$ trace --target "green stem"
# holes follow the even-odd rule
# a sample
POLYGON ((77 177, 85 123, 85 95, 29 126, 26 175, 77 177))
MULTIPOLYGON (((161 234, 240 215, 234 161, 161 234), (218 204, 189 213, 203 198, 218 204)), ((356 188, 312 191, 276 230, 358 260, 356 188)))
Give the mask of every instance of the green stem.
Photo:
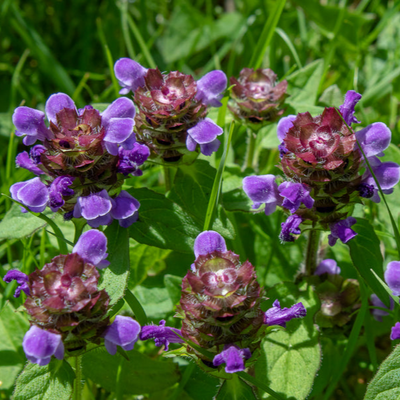
POLYGON ((82 396, 82 387, 81 383, 82 379, 81 360, 81 356, 76 356, 75 359, 75 372, 76 378, 75 376, 74 395, 73 400, 81 400, 82 396))
POLYGON ((247 146, 246 158, 244 168, 252 168, 253 164, 254 154, 255 152, 256 136, 253 131, 249 129, 248 134, 249 138, 247 146))
POLYGON ((80 237, 82 233, 83 229, 86 224, 86 221, 82 218, 77 219, 73 218, 72 221, 75 227, 74 242, 74 244, 76 244, 80 237))
POLYGON ((171 177, 171 168, 163 166, 164 174, 165 186, 166 192, 170 191, 171 187, 172 180, 171 177))
POLYGON ((319 244, 320 235, 320 231, 312 229, 309 234, 307 248, 306 252, 305 265, 306 275, 309 276, 313 275, 316 269, 317 265, 317 260, 319 244))

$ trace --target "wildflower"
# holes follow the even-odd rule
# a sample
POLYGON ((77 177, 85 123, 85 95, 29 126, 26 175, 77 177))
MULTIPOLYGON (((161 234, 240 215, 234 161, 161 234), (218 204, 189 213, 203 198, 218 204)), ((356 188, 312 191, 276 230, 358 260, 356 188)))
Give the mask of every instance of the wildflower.
POLYGON ((134 99, 139 111, 135 118, 138 135, 138 141, 147 145, 150 149, 150 160, 154 162, 169 165, 176 163, 191 163, 198 155, 198 146, 203 155, 210 155, 219 148, 220 143, 217 137, 224 131, 210 119, 206 118, 209 106, 218 107, 222 104, 220 100, 227 85, 227 79, 223 71, 212 71, 196 82, 191 75, 187 75, 177 71, 162 73, 157 69, 145 69, 136 62, 125 57, 116 62, 114 69, 118 80, 123 88, 121 93, 134 92, 134 99))
POLYGON ((279 300, 275 300, 272 308, 271 308, 265 312, 264 323, 270 325, 279 325, 286 328, 286 323, 292 319, 297 318, 301 318, 306 316, 306 310, 302 303, 300 302, 296 304, 289 308, 281 308, 279 300))
POLYGON ((355 224, 358 221, 353 217, 349 217, 339 221, 335 223, 330 225, 331 233, 328 237, 330 246, 333 246, 339 238, 343 243, 346 243, 358 234, 355 231, 351 229, 351 226, 355 224))
POLYGON ((244 364, 244 360, 251 358, 251 351, 247 348, 242 349, 237 346, 233 344, 225 345, 223 351, 215 356, 213 360, 213 365, 218 366, 224 363, 226 363, 225 372, 229 373, 233 373, 237 372, 244 371, 245 367, 244 364))
POLYGON ((301 229, 299 227, 302 222, 302 218, 295 214, 294 215, 290 215, 285 222, 281 224, 281 232, 279 236, 280 240, 283 242, 293 242, 296 238, 292 235, 298 235, 301 233, 301 229))
POLYGON ((17 270, 9 270, 3 278, 4 282, 9 283, 13 280, 16 280, 17 284, 19 285, 16 290, 14 294, 14 297, 18 298, 20 295, 22 290, 28 297, 30 294, 30 290, 28 284, 29 279, 27 274, 17 270))
POLYGON ((320 275, 325 274, 336 275, 340 274, 341 270, 336 261, 332 259, 323 259, 318 265, 316 271, 315 269, 314 275, 320 275))
POLYGON ((390 339, 393 340, 395 340, 400 339, 400 322, 398 322, 392 327, 390 339))
POLYGON ((388 263, 387 268, 384 275, 385 280, 391 291, 394 296, 400 296, 400 262, 396 261, 393 261, 388 263))
POLYGON ((165 325, 167 321, 161 320, 158 326, 151 325, 143 326, 140 335, 140 339, 143 340, 154 339, 156 347, 164 346, 166 351, 168 351, 170 343, 185 343, 178 335, 182 336, 181 330, 174 328, 169 327, 165 325))

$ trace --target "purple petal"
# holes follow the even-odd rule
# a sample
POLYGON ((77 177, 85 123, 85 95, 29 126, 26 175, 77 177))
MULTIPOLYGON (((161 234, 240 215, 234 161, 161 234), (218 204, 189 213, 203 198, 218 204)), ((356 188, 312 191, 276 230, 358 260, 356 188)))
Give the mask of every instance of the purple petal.
POLYGON ((145 86, 144 76, 145 76, 148 70, 140 65, 140 64, 133 60, 128 58, 122 58, 117 60, 114 67, 115 74, 118 80, 121 87, 123 87, 119 94, 126 94, 130 91, 134 92, 137 88, 141 86, 145 86))
POLYGON ((10 191, 13 199, 18 201, 28 207, 31 211, 38 212, 42 212, 46 208, 49 198, 49 192, 47 186, 40 181, 40 178, 37 177, 25 182, 17 183, 10 187, 10 191))
POLYGON ((219 107, 223 104, 220 101, 227 86, 227 78, 224 72, 219 70, 215 70, 208 73, 199 80, 197 82, 197 90, 196 99, 201 101, 205 104, 209 106, 215 107, 219 107))
POLYGON ((28 275, 20 271, 16 270, 9 270, 3 278, 4 282, 9 283, 13 280, 16 280, 17 284, 19 285, 16 290, 14 294, 16 298, 20 296, 21 291, 24 291, 27 296, 30 296, 30 289, 28 285, 29 280, 28 275))
POLYGON ((277 126, 277 136, 280 142, 282 143, 289 129, 293 127, 293 123, 292 122, 296 119, 297 115, 287 115, 289 116, 280 119, 277 126))
POLYGON ((351 229, 351 226, 355 224, 358 221, 353 217, 349 217, 345 219, 330 225, 331 233, 328 237, 329 245, 332 246, 336 243, 337 239, 339 239, 344 243, 346 243, 357 235, 357 233, 351 229))
POLYGON ((133 149, 129 150, 126 150, 121 147, 118 151, 119 162, 118 165, 118 172, 125 175, 132 174, 137 175, 138 171, 141 171, 137 168, 140 166, 146 161, 150 154, 150 150, 146 145, 135 143, 133 149))
POLYGON ((104 138, 104 141, 114 143, 120 144, 126 140, 131 136, 133 132, 134 120, 131 118, 111 118, 107 126, 106 131, 104 138))
POLYGON ((219 354, 214 357, 213 362, 213 366, 218 366, 224 363, 226 364, 225 371, 228 373, 233 373, 243 371, 245 370, 244 360, 251 358, 251 353, 248 348, 242 349, 237 346, 233 344, 223 346, 224 350, 219 354))
MULTIPOLYGON (((114 199, 114 205, 112 209, 111 214, 114 219, 120 220, 120 222, 128 219, 137 214, 140 206, 140 203, 126 191, 121 191, 119 195, 114 199)), ((138 219, 136 218, 134 222, 138 219)))
POLYGON ((317 268, 314 273, 314 275, 321 275, 325 273, 333 275, 339 275, 341 271, 340 267, 337 266, 337 262, 335 260, 331 259, 326 259, 321 261, 317 267, 317 268))
POLYGON ((76 109, 74 101, 67 95, 63 93, 57 93, 50 96, 47 101, 45 106, 45 110, 48 120, 56 124, 57 122, 56 114, 65 108, 72 109, 76 109))
POLYGON ((113 221, 113 219, 110 214, 106 214, 108 215, 100 216, 91 220, 87 220, 88 225, 93 228, 98 228, 103 225, 110 225, 113 221))
POLYGON ((396 261, 391 261, 387 266, 384 276, 387 284, 391 290, 394 296, 400 296, 400 262, 396 261))
POLYGON ((248 197, 254 202, 253 208, 257 208, 262 203, 266 203, 269 205, 268 210, 269 214, 266 207, 266 214, 269 215, 276 210, 276 205, 280 205, 282 201, 281 197, 279 196, 278 187, 275 181, 275 176, 270 174, 269 175, 253 176, 248 176, 243 179, 243 189, 248 197))
POLYGON ((358 93, 353 90, 351 90, 346 93, 343 105, 339 106, 339 110, 347 124, 348 124, 350 127, 352 123, 361 123, 354 117, 355 110, 354 110, 356 105, 362 97, 362 95, 358 93))
POLYGON ((29 145, 33 144, 37 139, 43 141, 47 138, 51 138, 52 134, 50 130, 46 127, 44 120, 45 115, 43 112, 27 107, 23 106, 19 107, 15 110, 12 118, 13 122, 17 129, 16 134, 18 136, 27 135, 24 139, 24 144, 29 145))
POLYGON ((34 325, 33 325, 25 335, 22 343, 24 351, 28 359, 41 365, 47 365, 50 361, 51 356, 57 354, 57 358, 62 359, 64 354, 64 352, 61 335, 57 334, 41 329, 34 325))
POLYGON ((300 183, 288 182, 283 182, 278 188, 281 197, 285 198, 282 203, 282 206, 288 209, 291 213, 295 213, 298 209, 302 203, 309 209, 313 208, 314 200, 310 195, 311 189, 305 185, 300 183))
POLYGON ((133 348, 134 343, 138 340, 138 336, 141 329, 140 324, 136 321, 130 317, 128 317, 117 315, 114 321, 105 331, 103 335, 105 342, 106 348, 111 355, 115 354, 116 350, 116 346, 126 347, 128 346, 133 348))
POLYGON ((392 327, 390 339, 393 340, 400 339, 400 322, 398 322, 392 327))
POLYGON ((289 308, 285 308, 281 309, 279 301, 275 300, 272 308, 271 308, 265 312, 264 323, 270 325, 278 325, 286 328, 286 323, 292 319, 305 317, 307 312, 305 308, 301 302, 298 303, 289 308))
POLYGON ((75 178, 67 176, 60 176, 55 179, 50 186, 49 193, 49 205, 52 211, 55 212, 61 207, 65 204, 63 196, 74 196, 74 190, 69 188, 70 185, 72 185, 75 178))
POLYGON ((367 158, 373 156, 378 155, 389 146, 391 139, 391 131, 384 123, 380 122, 376 122, 359 131, 355 133, 358 141, 360 144, 367 158))
POLYGON ((302 222, 302 218, 296 214, 292 215, 290 215, 285 222, 281 223, 281 232, 279 236, 280 240, 283 242, 292 242, 296 239, 295 238, 292 234, 298 235, 301 233, 301 229, 299 227, 302 222))
POLYGON ((168 350, 169 343, 185 343, 177 334, 182 335, 182 332, 178 329, 165 326, 165 320, 161 320, 158 326, 151 325, 143 326, 140 334, 140 338, 142 341, 150 339, 155 339, 155 345, 159 347, 163 345, 165 346, 165 351, 169 351, 168 350))
MULTIPOLYGON (((370 296, 370 300, 373 306, 383 308, 389 310, 386 306, 379 298, 375 293, 370 296)), ((376 309, 372 309, 371 312, 374 317, 377 321, 382 322, 382 317, 389 315, 389 312, 386 312, 382 310, 376 309)), ((390 310, 394 310, 394 302, 392 298, 390 296, 390 310)))
POLYGON ((186 144, 187 149, 190 151, 195 151, 197 146, 197 142, 189 135, 187 135, 186 144))
POLYGON ((107 127, 111 119, 115 118, 122 119, 128 118, 132 120, 135 116, 135 107, 133 101, 127 98, 123 97, 119 98, 109 105, 105 111, 101 114, 102 120, 102 125, 107 127))
MULTIPOLYGON (((216 152, 219 148, 221 143, 220 140, 216 139, 215 140, 209 143, 204 144, 200 144, 200 150, 203 155, 207 156, 211 156, 213 152, 216 152)), ((187 136, 190 137, 190 135, 187 136)))
POLYGON ((77 253, 86 261, 96 266, 100 263, 104 261, 107 256, 107 239, 103 232, 101 232, 95 229, 92 229, 82 234, 73 249, 71 253, 77 253))
POLYGON ((101 192, 93 193, 88 196, 84 196, 78 197, 77 202, 74 209, 74 217, 78 218, 82 216, 84 218, 88 221, 93 220, 99 217, 106 216, 111 210, 113 205, 113 201, 109 195, 108 195, 107 191, 103 189, 101 192))
POLYGON ((222 252, 226 252, 227 250, 226 244, 224 238, 218 233, 214 231, 204 231, 198 235, 195 241, 194 248, 194 252, 196 258, 201 255, 207 255, 216 251, 222 252))
POLYGON ((188 133, 192 138, 195 141, 199 144, 204 144, 213 142, 217 137, 223 133, 223 129, 216 124, 209 118, 205 118, 205 119, 199 122, 193 127, 187 130, 188 133))
POLYGON ((16 157, 16 165, 19 167, 26 169, 31 172, 32 172, 37 175, 40 175, 45 173, 39 168, 38 168, 36 163, 30 158, 28 153, 25 151, 21 153, 19 153, 16 157))

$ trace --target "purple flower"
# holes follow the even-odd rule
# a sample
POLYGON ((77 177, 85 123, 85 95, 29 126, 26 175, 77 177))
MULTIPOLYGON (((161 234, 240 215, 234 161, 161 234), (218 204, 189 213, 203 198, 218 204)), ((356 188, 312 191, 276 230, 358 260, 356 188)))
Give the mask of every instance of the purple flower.
POLYGON ((199 122, 194 126, 187 130, 188 135, 186 141, 186 146, 189 151, 194 151, 199 143, 201 152, 203 155, 210 156, 213 152, 217 151, 220 145, 220 141, 216 138, 223 134, 223 129, 216 124, 209 118, 205 118, 205 119, 199 122))
POLYGON ((103 335, 104 339, 105 346, 110 355, 115 355, 117 351, 117 346, 121 346, 124 350, 129 351, 133 349, 135 344, 138 339, 139 333, 141 328, 139 323, 132 318, 123 316, 117 315, 114 321, 105 331, 103 335))
POLYGON ((77 202, 74 208, 73 217, 78 218, 83 217, 92 228, 97 228, 101 225, 110 225, 113 219, 111 215, 111 210, 115 201, 108 195, 107 191, 103 189, 101 192, 93 193, 87 196, 82 196, 77 199, 77 202))
POLYGON ((220 101, 227 86, 227 78, 224 72, 219 70, 215 70, 208 73, 199 80, 197 82, 197 93, 195 98, 208 106, 219 107, 223 104, 220 101))
POLYGON ((133 60, 128 58, 122 58, 117 60, 114 66, 114 71, 119 83, 122 88, 119 93, 122 94, 128 94, 130 91, 135 92, 138 87, 145 85, 144 77, 147 73, 147 69, 141 66, 140 64, 133 60))
POLYGON ((242 349, 237 346, 233 344, 229 344, 224 346, 224 350, 219 354, 216 355, 213 360, 213 365, 217 367, 218 366, 224 363, 226 363, 225 372, 230 373, 240 372, 245 370, 244 360, 250 359, 251 355, 249 348, 242 349))
POLYGON ((275 176, 270 174, 269 175, 253 176, 248 176, 243 179, 243 189, 248 197, 253 201, 253 209, 257 209, 261 204, 265 204, 265 214, 268 215, 272 214, 276 209, 277 205, 282 205, 282 199, 279 194, 277 185, 275 181, 275 176))
MULTIPOLYGON (((383 308, 389 310, 386 306, 379 298, 375 293, 370 296, 370 300, 373 306, 383 308)), ((383 310, 377 309, 372 309, 371 312, 374 317, 378 322, 382 322, 382 317, 389 315, 389 313, 383 310)), ((390 310, 394 310, 394 302, 392 298, 390 296, 390 310)))
POLYGON ((388 148, 391 140, 391 131, 384 123, 380 122, 376 122, 359 131, 355 132, 356 137, 363 150, 364 153, 367 158, 374 156, 383 156, 383 151, 388 148))
POLYGON ((62 207, 65 203, 63 196, 74 196, 74 190, 68 187, 73 183, 74 179, 73 177, 65 176, 60 176, 55 179, 51 184, 49 190, 49 206, 53 212, 57 212, 60 207, 62 207))
POLYGON ((25 354, 29 361, 37 364, 40 366, 44 366, 50 363, 51 357, 53 355, 58 359, 63 359, 64 355, 64 347, 61 335, 57 334, 41 329, 34 324, 25 335, 22 343, 25 354))
POLYGON ((265 312, 264 323, 268 325, 278 325, 286 328, 286 323, 292 319, 297 318, 301 318, 305 317, 307 312, 305 308, 301 302, 298 303, 289 308, 285 308, 281 309, 280 306, 280 302, 276 299, 273 304, 273 307, 269 309, 265 312))
POLYGON ((400 262, 398 261, 393 261, 388 263, 387 268, 384 275, 385 280, 387 284, 391 290, 394 296, 400 296, 400 262))
POLYGON ((19 285, 16 290, 14 294, 14 297, 18 298, 20 295, 22 290, 28 296, 30 296, 30 290, 28 285, 29 279, 28 275, 20 271, 16 270, 11 270, 6 273, 6 274, 3 279, 4 282, 9 283, 13 280, 16 280, 18 285, 19 285))
POLYGON ((356 105, 362 97, 362 95, 358 93, 353 90, 351 90, 346 93, 343 105, 342 104, 339 108, 340 113, 342 114, 343 118, 347 124, 347 125, 351 126, 352 123, 361 123, 354 117, 355 110, 354 110, 356 105))
POLYGON ((135 143, 133 149, 129 150, 126 150, 122 147, 119 148, 118 155, 119 159, 117 171, 122 174, 126 176, 130 174, 134 176, 142 176, 142 171, 138 168, 146 161, 150 154, 150 150, 146 145, 135 143))
POLYGON ((111 263, 105 259, 108 257, 107 250, 107 239, 104 233, 95 229, 92 229, 82 234, 72 250, 72 253, 76 253, 80 255, 86 263, 88 262, 94 265, 99 269, 105 268, 111 263))
POLYGON ((13 122, 17 129, 14 133, 18 136, 24 136, 23 143, 28 146, 34 144, 38 140, 44 141, 46 139, 52 137, 52 133, 46 126, 44 121, 45 115, 42 111, 32 109, 28 107, 23 106, 17 108, 14 113, 12 118, 13 122))
POLYGON ((296 118, 298 116, 294 115, 287 115, 289 116, 280 119, 277 126, 277 136, 280 142, 282 143, 289 129, 293 127, 293 122, 296 118))
POLYGON ((207 255, 216 251, 222 252, 226 252, 227 250, 226 244, 224 238, 218 233, 214 231, 204 231, 198 235, 195 241, 194 248, 195 257, 197 258, 201 255, 207 255))
POLYGON ((342 220, 330 225, 331 233, 328 237, 330 247, 333 246, 339 238, 343 243, 346 243, 357 235, 355 231, 351 229, 351 226, 355 224, 358 221, 353 217, 349 217, 343 220, 342 220))
POLYGON ((303 184, 299 183, 289 182, 283 182, 278 188, 280 196, 284 198, 282 205, 283 207, 288 209, 292 213, 296 212, 302 203, 309 209, 313 208, 314 200, 310 195, 311 189, 307 186, 303 184))
POLYGON ((299 227, 302 222, 302 218, 296 214, 289 216, 285 222, 281 224, 281 232, 279 236, 280 240, 283 242, 292 242, 296 239, 295 238, 292 234, 298 235, 301 233, 301 229, 299 227))
POLYGON ((316 269, 314 273, 314 275, 321 275, 326 273, 332 275, 336 275, 340 274, 341 270, 340 267, 337 266, 337 262, 335 260, 331 259, 325 259, 320 262, 316 269))
POLYGON ((32 147, 29 154, 25 151, 17 155, 16 160, 16 165, 20 167, 24 168, 37 175, 45 174, 37 165, 41 164, 40 154, 47 150, 43 145, 37 145, 32 147))
POLYGON ((45 110, 47 118, 50 122, 52 122, 57 125, 57 115, 61 110, 65 109, 69 109, 76 110, 75 102, 66 94, 62 93, 57 93, 50 96, 47 101, 45 106, 45 110))
POLYGON ((400 339, 400 322, 398 322, 392 327, 390 339, 393 340, 400 339))
POLYGON ((118 196, 113 199, 113 207, 111 211, 111 216, 115 219, 119 220, 120 226, 126 228, 136 222, 138 218, 138 210, 140 206, 139 202, 127 192, 122 190, 118 196))
POLYGON ((154 339, 155 343, 157 347, 165 346, 165 351, 168 351, 168 347, 170 343, 185 343, 177 334, 182 335, 181 330, 165 326, 166 320, 161 320, 158 326, 151 325, 143 326, 140 335, 140 339, 143 340, 154 339))
POLYGON ((48 203, 49 199, 49 191, 46 185, 41 182, 40 178, 37 177, 30 180, 23 182, 16 183, 10 187, 11 197, 21 203, 32 211, 35 212, 42 212, 46 207, 48 203))
MULTIPOLYGON (((400 166, 393 162, 382 162, 376 157, 372 157, 368 160, 373 162, 370 164, 377 180, 384 194, 392 194, 394 186, 396 186, 400 179, 400 166)), ((360 196, 370 198, 374 202, 379 203, 380 201, 379 190, 374 178, 368 168, 362 177, 362 181, 359 188, 360 196)))

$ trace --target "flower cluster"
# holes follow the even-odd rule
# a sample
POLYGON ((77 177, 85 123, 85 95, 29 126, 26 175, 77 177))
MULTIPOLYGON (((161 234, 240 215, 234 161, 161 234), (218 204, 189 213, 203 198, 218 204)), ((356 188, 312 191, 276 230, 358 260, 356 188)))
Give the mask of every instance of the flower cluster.
POLYGON ((255 358, 262 339, 268 331, 267 326, 283 326, 293 318, 300 318, 306 316, 306 310, 301 302, 289 308, 281 308, 279 301, 275 301, 272 307, 264 313, 259 306, 264 299, 263 290, 257 282, 254 268, 250 262, 240 263, 239 256, 227 250, 225 240, 215 231, 205 231, 196 238, 194 249, 196 259, 187 275, 183 278, 181 299, 178 308, 177 316, 183 319, 181 330, 164 326, 166 321, 161 321, 160 326, 152 326, 142 327, 141 340, 154 338, 157 346, 165 345, 167 351, 169 343, 184 343, 187 354, 196 359, 201 367, 211 372, 221 364, 225 364, 225 371, 231 373, 245 370, 245 360, 255 358), (212 359, 196 349, 197 345, 214 355, 212 359))
POLYGON ((258 208, 261 204, 265 204, 265 213, 269 215, 274 212, 277 206, 282 207, 289 216, 286 222, 282 224, 280 239, 284 242, 295 240, 295 236, 301 233, 300 224, 310 225, 314 228, 330 230, 329 245, 334 245, 339 238, 344 244, 357 234, 351 227, 357 222, 351 215, 355 204, 362 202, 362 198, 369 198, 376 203, 380 201, 377 185, 366 164, 370 165, 384 193, 390 194, 400 178, 400 166, 393 162, 381 162, 378 157, 390 145, 391 133, 384 123, 374 123, 355 133, 351 128, 351 124, 357 121, 354 116, 354 107, 362 96, 353 91, 348 91, 339 114, 335 108, 325 108, 322 114, 314 118, 307 112, 282 118, 278 123, 277 134, 281 143, 279 147, 281 159, 279 166, 285 177, 277 177, 273 175, 250 176, 243 179, 243 189, 254 204, 252 208, 258 208))
POLYGON ((70 97, 62 93, 56 93, 48 99, 45 106, 46 113, 26 107, 18 107, 13 114, 13 122, 17 129, 15 135, 24 136, 23 143, 30 146, 38 140, 43 143, 31 148, 29 152, 23 152, 17 155, 16 161, 17 165, 30 171, 39 176, 28 181, 14 184, 10 189, 12 197, 32 211, 41 212, 48 206, 54 212, 62 212, 66 219, 84 217, 91 227, 109 224, 116 218, 122 226, 127 227, 137 219, 140 203, 120 188, 124 179, 128 174, 141 175, 139 167, 145 162, 150 153, 149 149, 144 145, 137 143, 133 129, 134 125, 135 108, 133 102, 125 97, 115 100, 102 114, 90 105, 78 110, 70 97), (45 123, 45 115, 50 123, 48 128, 45 123))
POLYGON ((233 115, 242 122, 249 125, 255 132, 265 124, 276 121, 284 112, 283 103, 287 96, 286 92, 287 88, 287 81, 282 81, 278 84, 276 84, 277 75, 270 69, 258 69, 244 68, 240 73, 239 78, 231 77, 229 82, 233 85, 231 94, 232 98, 232 102, 228 106, 233 115))
POLYGON ((138 141, 147 145, 151 151, 149 159, 153 162, 166 165, 172 165, 180 163, 191 163, 198 157, 198 147, 203 155, 210 155, 219 149, 220 141, 216 138, 224 131, 210 119, 206 118, 209 106, 216 107, 222 106, 220 100, 227 85, 227 79, 224 73, 218 70, 210 72, 198 81, 194 80, 192 76, 176 71, 168 73, 162 73, 157 69, 146 69, 136 62, 128 58, 122 58, 115 63, 115 74, 123 88, 120 93, 126 94, 130 91, 134 92, 134 101, 138 108, 138 113, 135 117, 137 136, 138 141))

